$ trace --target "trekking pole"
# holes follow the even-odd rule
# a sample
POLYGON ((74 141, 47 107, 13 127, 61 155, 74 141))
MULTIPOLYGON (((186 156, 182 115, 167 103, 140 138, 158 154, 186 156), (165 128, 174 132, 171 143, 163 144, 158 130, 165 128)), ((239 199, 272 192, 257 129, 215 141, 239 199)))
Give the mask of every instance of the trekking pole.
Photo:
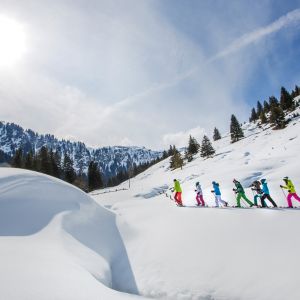
POLYGON ((282 187, 280 187, 284 196, 284 201, 288 200, 287 199, 287 197, 282 187))

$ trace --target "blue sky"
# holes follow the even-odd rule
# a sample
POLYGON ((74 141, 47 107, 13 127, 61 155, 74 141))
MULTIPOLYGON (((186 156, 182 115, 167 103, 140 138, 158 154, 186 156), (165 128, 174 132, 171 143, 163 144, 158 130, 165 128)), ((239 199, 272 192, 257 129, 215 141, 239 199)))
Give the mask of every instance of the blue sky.
POLYGON ((227 132, 231 113, 235 113, 240 121, 247 120, 252 106, 259 100, 263 101, 272 95, 278 96, 282 85, 291 90, 295 84, 300 84, 299 62, 300 52, 300 0, 296 1, 186 0, 111 0, 107 1, 29 0, 22 2, 14 0, 0 0, 0 15, 14 19, 23 26, 26 37, 26 52, 18 62, 12 66, 0 68, 0 119, 16 123, 43 133, 51 133, 61 137, 82 141, 91 146, 118 145, 141 145, 157 149, 168 147, 170 143, 182 146, 186 144, 188 135, 192 134, 199 140, 205 132, 210 135, 215 125, 223 132, 227 132))

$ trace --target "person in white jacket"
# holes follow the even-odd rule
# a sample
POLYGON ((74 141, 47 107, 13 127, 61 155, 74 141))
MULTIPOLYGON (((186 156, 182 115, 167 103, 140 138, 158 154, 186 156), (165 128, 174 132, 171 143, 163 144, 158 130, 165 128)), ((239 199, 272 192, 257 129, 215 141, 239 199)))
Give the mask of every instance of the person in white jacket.
POLYGON ((196 188, 195 192, 197 193, 196 196, 197 206, 201 206, 199 205, 205 206, 205 203, 203 198, 203 194, 201 186, 199 182, 196 182, 196 188))

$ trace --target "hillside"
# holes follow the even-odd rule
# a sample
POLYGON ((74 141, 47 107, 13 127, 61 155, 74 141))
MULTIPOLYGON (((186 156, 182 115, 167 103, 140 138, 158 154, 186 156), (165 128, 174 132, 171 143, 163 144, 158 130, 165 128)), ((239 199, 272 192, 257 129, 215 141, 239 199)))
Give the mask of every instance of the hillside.
MULTIPOLYGON (((300 117, 291 122, 286 129, 277 131, 267 128, 259 128, 253 123, 244 125, 246 138, 234 144, 230 144, 229 135, 214 143, 217 152, 214 158, 204 160, 199 157, 184 166, 182 170, 170 171, 168 159, 152 167, 132 180, 130 190, 111 193, 94 192, 93 197, 101 204, 117 214, 117 223, 128 254, 140 294, 150 297, 165 299, 290 299, 297 299, 300 292, 298 281, 300 240, 298 230, 300 223, 300 209, 263 209, 259 208, 245 209, 228 208, 222 209, 196 208, 194 185, 196 181, 200 181, 204 191, 204 198, 208 205, 214 205, 211 182, 215 180, 219 182, 225 200, 234 206, 235 200, 232 181, 235 177, 246 187, 255 179, 267 178, 271 193, 277 204, 286 206, 286 201, 279 186, 284 176, 290 176, 300 191, 299 165, 297 159, 300 147, 300 117), (183 202, 188 207, 178 208, 165 194, 172 185, 174 177, 181 181, 183 190, 183 202)), ((251 189, 246 188, 246 194, 253 200, 251 189)), ((128 183, 124 183, 118 188, 126 188, 128 183)), ((294 205, 299 207, 300 203, 294 201, 294 205)))
MULTIPOLYGON (((230 144, 228 135, 214 144, 217 152, 213 158, 205 160, 199 157, 184 166, 182 170, 170 171, 168 159, 157 164, 131 180, 130 190, 127 182, 113 189, 95 191, 89 196, 73 186, 59 180, 42 174, 18 169, 0 168, 0 251, 1 269, 0 298, 13 300, 26 299, 54 299, 71 300, 154 298, 161 299, 242 300, 297 299, 300 292, 298 281, 300 240, 298 231, 300 224, 300 209, 279 209, 196 208, 194 185, 196 181, 200 181, 204 191, 204 200, 211 206, 215 202, 210 191, 212 179, 220 182, 223 198, 235 205, 232 178, 238 179, 247 187, 253 179, 267 178, 273 199, 280 205, 286 205, 282 192, 279 187, 283 176, 290 175, 299 191, 300 181, 297 159, 300 147, 299 131, 300 127, 300 118, 296 117, 285 130, 275 131, 269 128, 259 128, 253 123, 244 125, 246 138, 234 144, 230 144), (184 207, 178 207, 167 197, 174 178, 182 182, 184 207)), ((247 196, 252 197, 250 189, 246 187, 247 196)))

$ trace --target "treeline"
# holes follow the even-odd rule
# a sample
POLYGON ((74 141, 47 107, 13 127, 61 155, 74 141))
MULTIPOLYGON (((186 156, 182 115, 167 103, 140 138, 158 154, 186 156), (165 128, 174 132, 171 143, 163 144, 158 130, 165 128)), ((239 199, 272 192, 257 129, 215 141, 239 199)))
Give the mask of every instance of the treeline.
MULTIPOLYGON (((36 153, 32 150, 25 154, 22 148, 17 149, 11 161, 11 167, 22 168, 42 173, 61 179, 78 187, 85 191, 89 191, 91 187, 90 178, 87 178, 86 174, 82 173, 82 174, 77 173, 73 166, 73 162, 70 156, 66 152, 63 156, 58 152, 54 152, 51 148, 50 151, 47 147, 43 146, 36 153)), ((90 172, 90 165, 89 170, 90 172)))
POLYGON ((134 164, 136 163, 130 164, 126 167, 128 168, 120 172, 115 176, 109 178, 107 183, 107 187, 112 187, 118 185, 132 177, 134 177, 139 174, 143 172, 150 167, 154 165, 168 157, 169 157, 168 151, 164 151, 162 156, 161 158, 157 158, 150 162, 145 163, 138 165, 134 164))
MULTIPOLYGON (((285 118, 286 114, 294 111, 300 105, 300 101, 294 101, 294 97, 300 96, 300 88, 296 85, 294 90, 290 93, 282 86, 281 91, 280 100, 273 96, 269 97, 269 101, 264 101, 263 106, 258 100, 257 105, 257 109, 253 108, 249 120, 251 122, 260 121, 259 125, 268 123, 275 129, 284 129, 290 120, 285 118)), ((205 134, 200 145, 194 137, 190 136, 188 145, 183 156, 177 148, 171 145, 168 153, 171 157, 170 162, 170 168, 173 169, 182 168, 185 163, 193 160, 199 152, 201 157, 206 158, 210 158, 215 154, 215 150, 212 145, 208 137, 205 134)), ((241 125, 235 115, 231 115, 230 130, 231 143, 235 143, 244 137, 244 133, 241 125)), ((222 138, 219 131, 215 126, 213 133, 213 140, 216 141, 222 138)), ((298 114, 294 114, 295 118, 298 114)))
POLYGON ((255 122, 259 121, 260 125, 265 124, 270 124, 275 129, 284 129, 289 121, 285 119, 285 114, 289 112, 293 112, 299 105, 299 101, 294 101, 294 97, 300 96, 300 88, 296 85, 294 90, 290 93, 283 87, 281 88, 280 95, 280 101, 274 96, 269 97, 268 102, 266 99, 262 104, 259 100, 257 103, 256 108, 252 108, 251 115, 249 119, 250 122, 255 122))
POLYGON ((35 154, 32 150, 26 153, 20 147, 15 153, 11 161, 12 167, 21 168, 39 172, 58 178, 78 187, 86 192, 88 192, 106 187, 116 186, 132 177, 137 175, 153 165, 169 156, 165 150, 162 157, 154 160, 150 162, 138 165, 135 164, 127 166, 127 170, 125 169, 117 173, 117 175, 109 178, 105 182, 104 177, 97 162, 93 161, 90 161, 88 167, 87 174, 83 172, 76 172, 72 158, 66 153, 63 155, 44 146, 43 146, 35 154))

